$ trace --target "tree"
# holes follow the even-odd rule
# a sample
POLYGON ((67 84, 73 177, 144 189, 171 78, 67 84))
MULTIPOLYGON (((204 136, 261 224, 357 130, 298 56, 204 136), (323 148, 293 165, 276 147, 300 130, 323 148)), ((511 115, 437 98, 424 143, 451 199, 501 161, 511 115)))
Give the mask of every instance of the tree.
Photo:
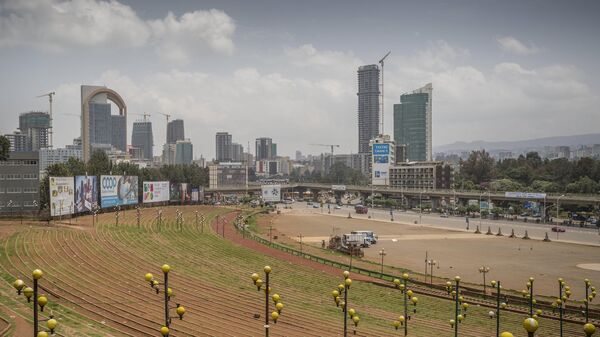
POLYGON ((518 182, 512 180, 507 178, 503 178, 505 179, 494 180, 496 181, 491 182, 490 186, 491 190, 498 191, 522 191, 524 190, 524 186, 518 182))
POLYGON ((86 166, 88 175, 96 175, 96 176, 108 174, 112 171, 112 164, 105 152, 100 150, 95 150, 92 154, 86 166))
POLYGON ((484 182, 488 182, 495 177, 495 160, 484 150, 479 151, 472 151, 469 157, 466 161, 461 161, 461 174, 463 174, 465 178, 476 184, 480 184, 484 182))
POLYGON ((4 136, 0 136, 0 161, 5 161, 7 160, 9 156, 10 146, 10 141, 4 136))
POLYGON ((566 186, 566 191, 572 193, 584 193, 589 194, 597 192, 599 187, 598 183, 594 181, 590 178, 585 176, 574 182, 571 183, 566 186))

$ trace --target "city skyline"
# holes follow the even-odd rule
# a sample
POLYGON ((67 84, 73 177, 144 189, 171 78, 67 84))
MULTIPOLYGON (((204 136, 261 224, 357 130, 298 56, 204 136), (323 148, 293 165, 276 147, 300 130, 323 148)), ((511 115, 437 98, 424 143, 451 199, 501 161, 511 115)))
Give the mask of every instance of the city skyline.
MULTIPOLYGON (((392 108, 402 94, 431 81, 436 88, 435 115, 433 119, 433 146, 457 141, 526 139, 549 136, 591 133, 599 122, 598 71, 594 65, 599 46, 584 42, 594 40, 594 14, 599 6, 592 1, 565 2, 548 4, 540 1, 491 3, 472 2, 472 6, 453 6, 440 1, 431 1, 422 4, 379 2, 375 12, 368 12, 357 2, 314 7, 315 3, 296 4, 269 2, 257 7, 231 2, 207 2, 200 7, 194 4, 128 1, 104 3, 48 1, 26 6, 14 1, 6 1, 0 7, 0 52, 4 76, 0 83, 3 94, 0 133, 6 134, 16 130, 18 113, 48 109, 48 99, 34 97, 55 90, 54 105, 55 148, 63 147, 79 134, 79 122, 68 114, 79 114, 79 85, 84 84, 105 85, 122 94, 130 113, 151 113, 156 144, 164 144, 166 132, 164 119, 158 112, 168 113, 195 127, 189 132, 197 154, 212 158, 214 132, 227 129, 243 144, 265 134, 278 140, 280 154, 292 156, 297 149, 305 153, 319 153, 310 143, 341 144, 338 154, 356 152, 356 69, 362 65, 376 63, 388 49, 393 51, 386 61, 385 88, 385 133, 392 134, 392 108), (61 17, 56 7, 71 15, 86 7, 91 6, 89 14, 98 20, 93 24, 61 17), (39 23, 35 31, 11 21, 11 16, 31 17, 39 23), (59 29, 61 19, 65 27, 90 33, 91 38, 84 40, 59 29), (101 30, 103 13, 112 17, 114 28, 101 30), (408 15, 422 5, 422 19, 408 15), (348 17, 354 17, 363 24, 357 29, 348 17), (423 18, 428 20, 428 27, 422 27, 423 18)), ((130 135, 134 118, 127 120, 130 135)))

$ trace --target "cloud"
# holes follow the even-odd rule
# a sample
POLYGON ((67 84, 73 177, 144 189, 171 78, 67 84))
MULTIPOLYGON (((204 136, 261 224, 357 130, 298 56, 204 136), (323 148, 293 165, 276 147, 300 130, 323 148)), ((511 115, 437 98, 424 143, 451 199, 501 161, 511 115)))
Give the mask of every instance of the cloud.
POLYGON ((206 50, 217 53, 230 55, 234 49, 232 37, 236 27, 232 18, 222 11, 213 9, 205 11, 197 11, 185 13, 179 17, 169 12, 164 19, 150 20, 142 20, 133 9, 116 1, 84 0, 49 0, 29 1, 9 0, 0 4, 0 48, 5 47, 25 46, 52 52, 61 52, 78 48, 100 48, 105 47, 136 48, 146 46, 153 46, 156 52, 162 59, 178 63, 187 63, 193 55, 206 50))
POLYGON ((511 36, 499 38, 496 40, 499 44, 501 49, 507 52, 519 55, 528 55, 537 53, 541 50, 533 44, 528 46, 523 43, 517 39, 511 36))

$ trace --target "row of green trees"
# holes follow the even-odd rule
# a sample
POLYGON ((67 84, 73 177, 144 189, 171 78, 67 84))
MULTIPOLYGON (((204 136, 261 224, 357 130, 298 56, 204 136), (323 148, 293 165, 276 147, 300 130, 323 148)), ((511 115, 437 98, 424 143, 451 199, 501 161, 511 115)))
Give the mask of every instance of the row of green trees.
POLYGON ((335 184, 356 185, 366 185, 369 181, 369 179, 359 171, 348 167, 343 163, 339 162, 335 162, 331 167, 327 175, 322 175, 321 172, 313 171, 312 172, 306 171, 301 173, 300 169, 293 169, 289 177, 291 182, 304 182, 327 183, 335 184))
POLYGON ((582 158, 574 161, 570 161, 564 158, 552 160, 542 159, 537 152, 530 152, 515 159, 508 159, 497 161, 484 150, 472 152, 467 160, 460 162, 460 171, 455 177, 455 187, 459 189, 490 189, 494 191, 530 191, 554 193, 564 192, 571 193, 584 193, 589 194, 598 192, 600 188, 600 160, 589 158, 582 158))
POLYGON ((202 168, 195 164, 189 165, 173 165, 163 166, 159 168, 140 168, 136 165, 128 163, 122 163, 114 164, 110 161, 105 152, 99 150, 92 153, 90 160, 86 163, 76 158, 72 157, 65 163, 54 164, 49 166, 45 178, 41 181, 40 188, 40 201, 44 208, 49 204, 49 176, 68 176, 85 175, 96 176, 112 174, 117 175, 129 175, 138 176, 139 182, 139 195, 142 195, 142 181, 169 181, 173 183, 188 183, 194 186, 208 186, 208 168, 202 168))

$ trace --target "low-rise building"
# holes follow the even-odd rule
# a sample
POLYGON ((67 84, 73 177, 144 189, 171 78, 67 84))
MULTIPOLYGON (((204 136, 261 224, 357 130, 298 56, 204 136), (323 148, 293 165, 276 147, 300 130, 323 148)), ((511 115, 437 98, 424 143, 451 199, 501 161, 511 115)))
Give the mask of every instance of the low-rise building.
POLYGON ((231 187, 237 187, 237 188, 246 186, 248 175, 248 169, 245 163, 235 162, 223 162, 221 163, 214 163, 209 165, 209 188, 213 189, 231 187))
POLYGON ((39 209, 39 188, 40 184, 39 173, 39 157, 38 152, 11 152, 7 161, 0 161, 0 214, 11 214, 15 215, 22 211, 34 211, 39 209))
POLYGON ((81 146, 72 145, 68 145, 64 148, 60 148, 54 149, 46 148, 39 150, 39 169, 41 173, 45 172, 48 166, 61 163, 66 163, 71 157, 83 160, 83 151, 81 146))
POLYGON ((394 188, 431 190, 434 189, 450 189, 453 182, 453 170, 451 166, 442 162, 433 161, 431 162, 411 162, 394 165, 390 167, 390 186, 394 188))

